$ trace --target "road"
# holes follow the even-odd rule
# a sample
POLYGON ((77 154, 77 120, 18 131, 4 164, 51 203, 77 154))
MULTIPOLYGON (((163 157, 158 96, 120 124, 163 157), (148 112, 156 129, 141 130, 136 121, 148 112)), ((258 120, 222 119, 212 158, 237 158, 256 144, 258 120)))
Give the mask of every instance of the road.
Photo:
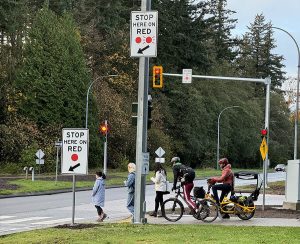
MULTIPOLYGON (((72 192, 66 193, 48 195, 0 199, 0 235, 47 227, 67 223, 71 224, 72 212, 72 192)), ((127 195, 126 188, 123 187, 119 188, 110 188, 106 190, 105 212, 107 212, 109 217, 108 221, 117 221, 129 217, 129 213, 126 208, 126 201, 127 195)), ((97 216, 95 207, 91 203, 91 191, 81 191, 76 193, 75 223, 86 222, 95 222, 97 216)), ((146 185, 146 193, 147 211, 153 210, 154 206, 155 191, 153 185, 146 185)), ((286 179, 286 174, 282 172, 276 173, 268 173, 268 182, 281 181, 286 179)), ((235 185, 241 185, 255 183, 252 181, 235 180, 235 185)), ((206 180, 197 180, 195 183, 196 186, 206 186, 206 180)), ((261 202, 261 193, 259 201, 261 202)))

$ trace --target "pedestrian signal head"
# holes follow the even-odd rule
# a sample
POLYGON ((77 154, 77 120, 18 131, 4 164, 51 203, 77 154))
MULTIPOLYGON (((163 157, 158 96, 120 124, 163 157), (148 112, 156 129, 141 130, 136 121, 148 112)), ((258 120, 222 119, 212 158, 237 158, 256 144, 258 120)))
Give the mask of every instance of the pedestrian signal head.
POLYGON ((262 129, 261 132, 261 136, 263 137, 267 136, 267 132, 268 133, 267 129, 262 129))

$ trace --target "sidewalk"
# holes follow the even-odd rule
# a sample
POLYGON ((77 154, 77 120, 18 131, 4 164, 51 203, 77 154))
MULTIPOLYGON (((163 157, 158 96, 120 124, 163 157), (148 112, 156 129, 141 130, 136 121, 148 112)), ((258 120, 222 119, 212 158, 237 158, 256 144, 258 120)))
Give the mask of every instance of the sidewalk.
MULTIPOLYGON (((175 222, 168 222, 165 218, 161 217, 152 217, 147 214, 146 216, 148 224, 189 224, 212 225, 216 225, 239 226, 268 226, 291 227, 300 227, 300 219, 280 218, 265 218, 262 213, 256 213, 252 219, 248 220, 242 220, 232 215, 230 219, 221 219, 218 217, 214 222, 210 223, 206 223, 200 220, 196 220, 195 218, 190 215, 184 215, 179 221, 175 222)), ((285 195, 269 195, 265 194, 265 206, 277 206, 279 207, 283 205, 283 201, 285 201, 285 195)), ((264 195, 260 194, 258 200, 255 204, 258 206, 262 206, 263 200, 263 196, 264 195)), ((127 222, 131 222, 129 219, 127 222)), ((125 221, 120 221, 123 222, 125 221)))
POLYGON ((223 219, 217 218, 214 222, 210 223, 206 223, 200 220, 197 220, 190 215, 184 215, 179 221, 175 222, 170 222, 165 219, 161 217, 160 218, 147 216, 147 222, 150 224, 188 224, 211 225, 216 225, 239 226, 269 226, 292 227, 300 227, 300 220, 298 219, 293 219, 273 218, 261 218, 258 216, 253 216, 255 217, 249 220, 242 220, 237 217, 232 217, 229 219, 223 219))

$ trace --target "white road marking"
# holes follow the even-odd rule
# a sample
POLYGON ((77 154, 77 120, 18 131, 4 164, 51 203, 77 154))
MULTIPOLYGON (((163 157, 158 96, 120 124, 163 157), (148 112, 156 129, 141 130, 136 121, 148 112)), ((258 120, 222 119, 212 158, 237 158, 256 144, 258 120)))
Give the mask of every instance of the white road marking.
POLYGON ((4 219, 13 218, 16 216, 0 216, 0 220, 4 219))
POLYGON ((29 218, 23 218, 19 219, 9 220, 0 221, 0 224, 8 224, 19 223, 29 221, 35 220, 39 220, 51 218, 52 217, 31 217, 29 218))

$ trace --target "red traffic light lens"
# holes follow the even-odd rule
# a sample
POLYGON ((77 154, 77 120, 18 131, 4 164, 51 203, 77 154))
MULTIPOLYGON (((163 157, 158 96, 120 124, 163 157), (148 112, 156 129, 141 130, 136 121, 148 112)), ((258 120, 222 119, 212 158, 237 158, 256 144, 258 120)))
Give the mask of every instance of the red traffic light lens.
POLYGON ((155 74, 160 74, 160 69, 156 68, 155 70, 155 74))
POLYGON ((264 136, 268 135, 267 134, 267 129, 262 129, 261 131, 261 135, 264 136))

